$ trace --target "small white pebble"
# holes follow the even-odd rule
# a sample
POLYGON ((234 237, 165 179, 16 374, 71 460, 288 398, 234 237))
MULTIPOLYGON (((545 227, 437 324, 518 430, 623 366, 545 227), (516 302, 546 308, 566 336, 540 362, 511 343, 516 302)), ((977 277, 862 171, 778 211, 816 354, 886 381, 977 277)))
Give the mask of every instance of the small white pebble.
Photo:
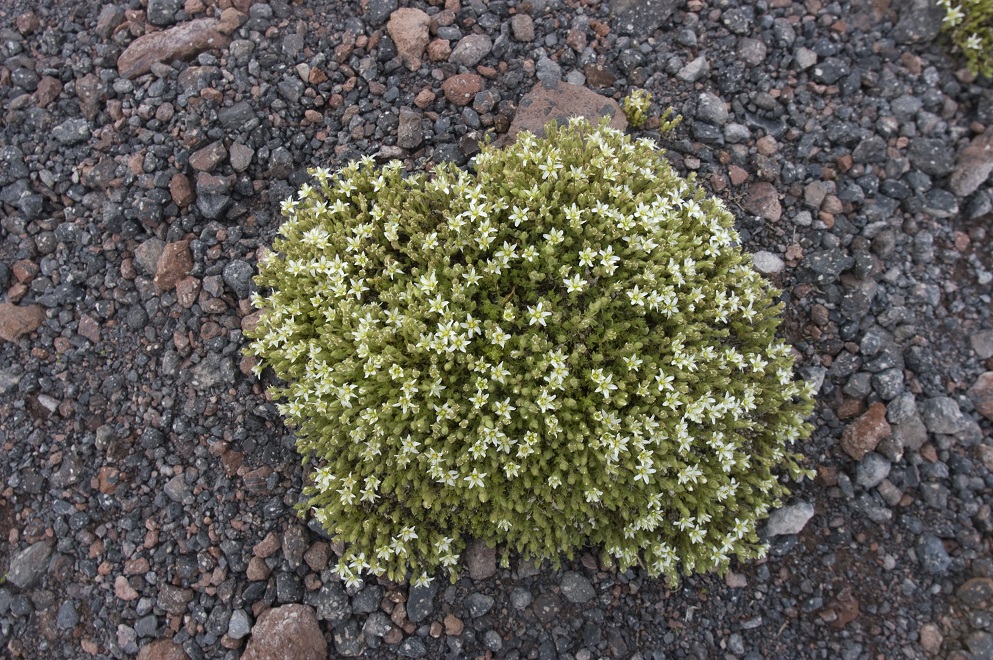
POLYGON ((776 274, 782 272, 785 266, 784 262, 779 256, 767 251, 761 251, 754 254, 753 258, 755 269, 760 273, 764 275, 776 274))

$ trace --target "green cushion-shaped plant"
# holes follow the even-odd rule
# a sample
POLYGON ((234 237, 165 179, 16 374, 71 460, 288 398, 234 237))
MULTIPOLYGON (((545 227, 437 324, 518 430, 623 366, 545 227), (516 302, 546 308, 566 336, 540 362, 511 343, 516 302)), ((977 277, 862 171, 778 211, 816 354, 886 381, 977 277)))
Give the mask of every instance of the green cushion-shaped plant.
POLYGON ((938 4, 944 9, 943 28, 966 59, 966 67, 974 73, 993 79, 993 0, 938 0, 938 4))
POLYGON ((730 557, 753 558, 764 552, 755 525, 788 492, 776 474, 806 475, 788 446, 806 435, 811 392, 793 379, 791 350, 773 337, 779 322, 774 290, 751 268, 750 257, 737 246, 732 216, 722 204, 674 173, 652 143, 575 119, 565 127, 548 126, 546 140, 525 133, 503 151, 487 147, 477 156, 475 175, 444 164, 429 175, 404 176, 398 161, 377 170, 369 158, 334 175, 318 168, 296 198, 282 203, 286 220, 256 282, 271 292, 254 303, 268 310, 253 334, 250 351, 282 379, 280 411, 297 430, 299 451, 313 468, 303 508, 348 545, 337 571, 352 584, 363 571, 424 585, 440 565, 453 571, 468 537, 554 560, 590 543, 624 568, 639 564, 676 582, 681 573, 727 568, 730 557))

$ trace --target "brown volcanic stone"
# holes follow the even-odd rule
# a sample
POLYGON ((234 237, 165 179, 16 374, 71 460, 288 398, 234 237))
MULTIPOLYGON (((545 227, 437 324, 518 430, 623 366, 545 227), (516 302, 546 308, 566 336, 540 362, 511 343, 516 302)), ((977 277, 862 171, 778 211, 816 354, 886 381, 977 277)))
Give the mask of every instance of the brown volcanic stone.
POLYGON ((265 611, 252 628, 251 638, 242 660, 282 660, 290 657, 296 660, 325 660, 328 656, 328 648, 313 607, 297 604, 290 604, 265 611))
POLYGON ((19 306, 8 303, 0 303, 0 338, 10 342, 17 341, 20 337, 36 330, 45 321, 45 310, 39 305, 19 306))
POLYGON ((544 125, 553 120, 562 123, 575 116, 586 117, 591 123, 596 124, 604 117, 610 117, 610 127, 622 131, 627 128, 627 119, 616 101, 592 91, 585 87, 563 82, 540 82, 521 100, 517 112, 506 136, 502 138, 504 145, 513 140, 520 131, 529 131, 540 137, 544 136, 544 125))
POLYGON ((884 404, 876 402, 857 420, 846 428, 841 439, 841 448, 856 461, 860 460, 867 454, 875 449, 879 442, 891 435, 891 428, 886 419, 886 408, 884 404))
POLYGON ((137 656, 137 660, 188 660, 189 656, 181 647, 170 639, 159 639, 141 648, 137 656))
POLYGON ((968 197, 980 187, 989 177, 993 170, 993 130, 988 128, 984 134, 974 138, 968 146, 959 154, 956 167, 949 180, 949 186, 952 192, 960 197, 968 197))
POLYGON ((387 27, 387 31, 394 43, 401 58, 409 70, 414 71, 420 67, 422 55, 430 40, 430 30, 431 20, 427 13, 419 9, 409 8, 399 8, 391 14, 387 27))
POLYGON ((195 198, 189 178, 185 174, 177 173, 171 178, 169 186, 171 196, 173 201, 180 207, 185 207, 192 203, 195 198))
POLYGON ((39 106, 44 108, 55 100, 61 94, 63 87, 62 83, 56 78, 49 76, 43 76, 38 84, 35 94, 39 106))
POLYGON ((159 260, 154 278, 154 283, 160 290, 165 291, 173 289, 179 281, 188 276, 193 266, 192 256, 189 249, 189 241, 183 240, 166 245, 159 260))
POLYGON ((980 375, 967 393, 973 402, 977 411, 986 418, 993 421, 993 371, 987 371, 980 375))
POLYGON ((773 222, 777 222, 783 214, 778 192, 772 184, 767 182, 759 182, 750 186, 742 204, 743 208, 751 214, 756 215, 773 222))
POLYGON ((119 75, 128 78, 134 78, 150 71, 153 64, 178 59, 188 59, 210 48, 225 48, 230 44, 230 38, 218 32, 219 20, 211 18, 204 18, 187 22, 165 30, 144 35, 134 40, 119 57, 117 63, 119 75))
POLYGON ((453 76, 445 80, 442 85, 442 89, 447 99, 456 106, 464 106, 471 102, 477 92, 482 91, 482 79, 479 75, 468 73, 453 76))
POLYGON ((211 172, 227 158, 228 153, 222 142, 218 141, 206 146, 193 153, 189 158, 189 164, 194 170, 206 172, 211 172))

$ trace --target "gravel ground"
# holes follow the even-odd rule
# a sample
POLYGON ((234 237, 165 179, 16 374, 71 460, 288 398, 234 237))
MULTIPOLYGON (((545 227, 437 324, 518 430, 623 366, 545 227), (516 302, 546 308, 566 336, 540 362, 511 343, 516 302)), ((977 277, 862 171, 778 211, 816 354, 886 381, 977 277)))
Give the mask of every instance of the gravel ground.
POLYGON ((627 658, 993 658, 993 437, 993 225, 993 89, 957 68, 931 1, 601 0, 375 0, 351 1, 154 0, 111 3, 9 0, 0 7, 0 445, 0 656, 34 658, 370 657, 627 658), (449 159, 465 164, 485 132, 507 133, 522 97, 541 81, 573 83, 615 99, 640 86, 685 117, 664 144, 678 170, 696 176, 735 208, 744 245, 784 294, 784 334, 797 348, 800 373, 820 384, 814 434, 803 450, 817 473, 769 523, 770 555, 725 577, 693 576, 676 592, 636 570, 618 574, 599 564, 592 548, 557 570, 512 556, 504 569, 491 549, 473 547, 459 583, 420 589, 384 582, 346 591, 330 570, 340 549, 294 516, 302 476, 291 436, 240 354, 256 255, 278 228, 278 202, 305 180, 307 165, 339 166, 361 155, 403 159, 411 170, 449 159))

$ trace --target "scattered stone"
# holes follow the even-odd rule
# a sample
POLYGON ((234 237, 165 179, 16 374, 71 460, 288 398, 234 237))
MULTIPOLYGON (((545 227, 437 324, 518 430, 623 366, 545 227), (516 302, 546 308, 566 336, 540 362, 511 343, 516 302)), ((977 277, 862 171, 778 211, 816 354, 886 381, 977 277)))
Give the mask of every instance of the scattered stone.
POLYGON ((241 143, 235 143, 231 145, 229 152, 229 161, 234 172, 245 172, 250 165, 255 154, 255 150, 241 143))
POLYGON ((847 427, 843 433, 840 443, 843 450, 852 458, 857 461, 861 461, 868 453, 874 451, 882 440, 890 436, 892 429, 890 425, 886 420, 886 407, 883 403, 877 402, 870 405, 868 411, 861 416, 857 421, 847 427))
POLYGON ((406 637, 403 641, 397 651, 397 656, 409 658, 423 658, 427 653, 427 649, 423 641, 416 637, 406 637))
MULTIPOLYGON (((63 90, 63 84, 57 79, 50 76, 44 76, 39 80, 35 95, 39 107, 46 107, 57 99, 63 90)), ((94 117, 88 115, 84 108, 84 113, 91 121, 94 117)), ((79 87, 79 81, 77 81, 77 91, 79 87)))
POLYGON ((397 145, 402 148, 410 150, 417 149, 423 143, 424 135, 421 124, 422 118, 422 114, 406 107, 400 109, 399 118, 397 145))
POLYGON ((627 127, 627 120, 616 101, 596 93, 586 88, 563 82, 539 83, 521 100, 517 113, 506 135, 502 140, 504 144, 512 141, 520 131, 529 131, 540 137, 544 135, 544 125, 553 120, 562 123, 575 116, 585 117, 595 124, 603 117, 610 117, 610 127, 623 132, 627 127))
MULTIPOLYGON (((244 260, 236 259, 227 263, 221 272, 224 282, 231 290, 239 300, 249 298, 252 290, 255 271, 254 267, 244 260)), ((284 535, 284 553, 290 553, 286 546, 286 538, 284 535)), ((294 526, 289 529, 296 529, 303 530, 299 526, 294 526)), ((305 548, 299 548, 301 556, 305 548)), ((299 565, 299 560, 295 563, 299 565)))
POLYGON ((705 56, 701 55, 688 63, 677 72, 677 77, 682 80, 688 82, 695 82, 704 76, 709 72, 709 63, 705 56))
POLYGON ((227 634, 231 639, 240 640, 247 636, 251 631, 251 621, 247 612, 241 608, 233 611, 228 623, 227 634))
POLYGON ((189 656, 180 645, 169 639, 164 638, 152 642, 140 649, 137 656, 137 660, 189 660, 189 656))
POLYGON ((433 610, 433 603, 438 587, 434 584, 427 586, 409 587, 406 606, 408 619, 414 623, 419 623, 428 617, 433 610))
POLYGON ((218 141, 210 144, 193 153, 189 159, 189 163, 192 168, 199 172, 211 172, 227 159, 228 153, 222 142, 218 141))
POLYGON ((182 174, 177 172, 170 180, 169 188, 171 197, 178 207, 184 208, 188 206, 194 201, 195 197, 189 178, 182 174))
POLYGON ((742 203, 743 208, 752 215, 756 215, 772 222, 778 222, 782 214, 782 209, 779 199, 779 194, 775 187, 770 183, 763 181, 752 184, 749 188, 742 203))
POLYGON ((535 31, 532 17, 527 14, 517 13, 511 19, 511 28, 514 39, 520 42, 531 43, 535 38, 535 31))
POLYGON ((758 251, 753 256, 753 262, 756 270, 763 275, 770 275, 777 274, 783 271, 785 267, 784 261, 778 256, 767 251, 758 251))
POLYGON ((115 580, 114 589, 116 597, 124 601, 129 602, 137 599, 140 595, 131 585, 127 578, 120 574, 115 580))
POLYGON ((486 545, 483 541, 476 540, 471 543, 465 552, 469 575, 474 580, 485 580, 496 574, 496 549, 486 545))
POLYGON ((470 103, 476 94, 482 90, 483 86, 481 77, 475 74, 468 73, 448 77, 442 84, 442 89, 446 98, 450 102, 457 106, 464 106, 470 103))
POLYGON ((856 480, 858 484, 865 488, 872 488, 880 484, 889 475, 891 468, 891 462, 878 453, 870 452, 860 461, 857 469, 856 480))
POLYGON ((160 290, 165 291, 174 289, 177 282, 189 275, 193 265, 192 256, 189 249, 189 241, 183 240, 165 245, 158 261, 154 278, 154 283, 160 290))
POLYGON ((49 541, 38 541, 18 553, 11 558, 8 570, 6 574, 6 581, 19 589, 26 589, 34 585, 47 571, 52 548, 49 541))
POLYGON ((422 55, 430 40, 430 31, 431 19, 426 13, 418 9, 408 8, 401 8, 392 12, 387 27, 387 31, 396 46, 398 53, 409 70, 414 71, 420 67, 422 55))
POLYGON ((710 92, 702 92, 698 97, 696 118, 702 121, 717 126, 724 126, 727 122, 729 115, 726 103, 716 95, 710 92))
POLYGON ((479 593, 472 593, 465 597, 464 603, 466 611, 471 618, 477 618, 482 616, 491 610, 495 602, 492 596, 479 593))
POLYGON ((184 0, 148 0, 146 11, 146 16, 149 23, 156 26, 167 26, 175 23, 175 14, 183 8, 184 0))
POLYGON ((927 0, 908 0, 899 4, 899 19, 893 31, 893 36, 897 43, 908 44, 928 42, 936 38, 941 28, 944 12, 938 4, 927 0))
POLYGON ((801 502, 775 510, 771 513, 766 524, 766 535, 770 538, 778 536, 799 534, 815 513, 813 504, 805 502, 801 502))
POLYGON ((361 5, 366 19, 370 25, 375 26, 381 25, 387 21, 391 14, 397 10, 398 6, 398 0, 362 0, 361 5))
POLYGON ((936 139, 915 138, 911 143, 907 153, 911 165, 930 176, 937 177, 944 177, 953 171, 954 165, 950 150, 943 140, 936 139))
POLYGON ((967 393, 974 405, 977 412, 987 419, 993 421, 993 371, 987 371, 980 375, 967 393))
POLYGON ((71 630, 77 626, 80 620, 80 616, 74 601, 69 600, 62 603, 57 612, 56 623, 57 628, 61 630, 71 630))
POLYGON ((993 171, 993 130, 987 129, 986 133, 973 139, 969 145, 959 154, 955 168, 949 180, 949 187, 954 194, 963 198, 971 195, 988 179, 993 171))
POLYGON ((487 55, 493 49, 493 44, 490 38, 484 35, 473 34, 462 38, 452 51, 448 59, 450 63, 469 68, 473 67, 487 55))
POLYGON ((217 30, 219 20, 211 18, 204 18, 187 22, 165 30, 144 35, 134 40, 125 50, 117 60, 118 74, 125 78, 134 78, 150 71, 153 65, 178 59, 185 60, 211 48, 225 48, 231 40, 217 30))
POLYGON ((242 657, 246 660, 275 660, 279 658, 291 658, 303 660, 325 660, 328 656, 328 647, 313 608, 298 604, 288 604, 265 611, 252 628, 252 636, 242 657))
POLYGON ((91 130, 91 126, 88 120, 81 118, 75 119, 68 119, 52 129, 52 136, 63 145, 70 146, 84 142, 90 138, 91 130))
POLYGON ((969 420, 961 411, 957 402, 949 397, 935 397, 924 401, 920 406, 921 414, 928 431, 937 434, 953 435, 962 431, 967 427, 969 420))
POLYGON ((925 533, 919 539, 917 545, 917 554, 922 567, 925 571, 933 575, 942 575, 946 573, 951 563, 951 559, 946 550, 941 540, 932 534, 925 533))
POLYGON ((21 337, 29 334, 40 328, 46 317, 44 309, 39 305, 20 306, 5 302, 0 302, 0 339, 10 342, 15 342, 21 337))
POLYGON ((185 613, 188 605, 193 599, 193 591, 190 589, 185 589, 168 584, 162 584, 159 588, 156 601, 157 607, 169 614, 177 615, 181 615, 185 613))
POLYGON ((979 610, 987 610, 993 607, 993 578, 987 577, 975 577, 968 580, 959 587, 956 592, 956 596, 961 603, 970 609, 979 610))
POLYGON ((938 626, 933 623, 926 623, 919 629, 919 638, 922 649, 928 654, 936 656, 940 654, 943 637, 938 626))
POLYGON ((593 599, 596 594, 592 584, 589 579, 578 573, 569 571, 565 573, 560 583, 561 593, 569 602, 580 604, 586 603, 593 599))
POLYGON ((611 12, 615 19, 615 23, 621 32, 643 38, 651 36, 655 31, 669 20, 676 8, 680 3, 676 0, 611 0, 610 4, 611 12))

